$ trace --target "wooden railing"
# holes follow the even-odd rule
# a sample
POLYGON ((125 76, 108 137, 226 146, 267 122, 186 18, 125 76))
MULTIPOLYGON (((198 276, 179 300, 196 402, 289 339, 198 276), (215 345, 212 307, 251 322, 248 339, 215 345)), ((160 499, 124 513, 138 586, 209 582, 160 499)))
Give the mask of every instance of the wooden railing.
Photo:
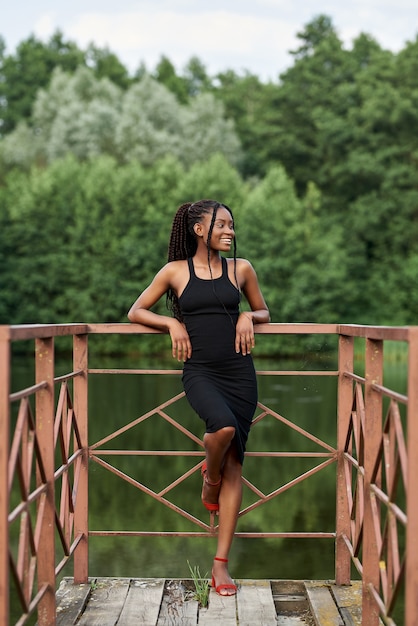
MULTIPOLYGON (((75 582, 87 582, 89 536, 105 534, 150 534, 140 529, 136 532, 88 530, 88 461, 99 464, 195 524, 199 531, 184 533, 190 536, 216 533, 214 517, 208 525, 170 501, 170 491, 200 468, 203 458, 203 442, 170 417, 169 408, 182 394, 165 402, 98 442, 88 442, 88 375, 107 373, 122 374, 127 370, 89 369, 88 339, 91 334, 151 334, 155 332, 139 325, 121 324, 0 326, 0 623, 9 626, 9 587, 13 587, 21 607, 21 616, 13 623, 24 624, 37 612, 39 626, 55 624, 55 593, 57 576, 72 558, 75 582), (181 477, 158 492, 121 473, 111 463, 112 454, 172 454, 196 456, 196 464, 181 477), (112 450, 103 447, 124 431, 156 414, 169 422, 197 444, 199 451, 182 451, 112 450), (35 383, 24 389, 11 391, 11 348, 23 341, 35 342, 35 383), (70 372, 57 376, 55 365, 55 338, 69 335, 73 342, 73 366, 70 372)), ((244 477, 245 484, 257 496, 254 504, 240 512, 241 516, 332 464, 336 467, 336 518, 335 533, 273 533, 267 528, 258 536, 328 537, 336 543, 335 578, 338 585, 349 585, 352 565, 356 567, 363 580, 363 625, 377 626, 380 616, 386 624, 394 624, 393 615, 396 607, 402 604, 405 626, 414 626, 418 610, 418 506, 414 485, 418 470, 418 327, 394 328, 344 325, 296 324, 268 324, 255 327, 257 332, 264 335, 326 335, 338 337, 338 371, 259 371, 257 375, 325 375, 338 377, 338 427, 337 447, 321 440, 260 402, 254 427, 268 415, 316 443, 320 452, 299 454, 318 458, 318 464, 309 471, 277 489, 264 493, 244 477), (407 346, 408 360, 407 394, 402 394, 383 386, 384 342, 401 342, 407 346), (358 344, 364 348, 364 359, 356 359, 358 344)), ((296 453, 271 451, 249 455, 290 456, 296 453)), ((150 370, 128 370, 139 375, 150 370)), ((168 370, 151 370, 160 375, 168 370)), ((237 533, 243 536, 255 536, 249 533, 237 533)))

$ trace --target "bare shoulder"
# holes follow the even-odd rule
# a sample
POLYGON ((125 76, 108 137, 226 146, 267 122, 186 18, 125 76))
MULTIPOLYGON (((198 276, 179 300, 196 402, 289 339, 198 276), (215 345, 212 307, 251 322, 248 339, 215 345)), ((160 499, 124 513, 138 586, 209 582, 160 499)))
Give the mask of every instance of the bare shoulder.
POLYGON ((227 258, 228 266, 228 274, 231 281, 235 284, 236 280, 238 280, 239 288, 242 289, 251 284, 257 283, 257 278, 256 273, 251 263, 247 259, 241 258, 236 258, 236 267, 234 268, 234 258, 227 258))
POLYGON ((188 265, 187 260, 179 260, 175 261, 171 261, 166 264, 160 271, 169 276, 174 276, 180 272, 188 271, 188 265))
MULTIPOLYGON (((252 273, 254 273, 254 269, 250 261, 244 258, 237 258, 236 261, 236 267, 237 273, 245 277, 252 273)), ((228 258, 228 263, 233 265, 234 260, 232 258, 228 258)))
POLYGON ((170 261, 160 270, 160 274, 162 273, 163 280, 178 294, 182 292, 189 279, 189 269, 187 260, 170 261))
POLYGON ((251 268, 253 267, 251 263, 248 259, 242 258, 237 258, 237 265, 239 265, 245 268, 251 268))

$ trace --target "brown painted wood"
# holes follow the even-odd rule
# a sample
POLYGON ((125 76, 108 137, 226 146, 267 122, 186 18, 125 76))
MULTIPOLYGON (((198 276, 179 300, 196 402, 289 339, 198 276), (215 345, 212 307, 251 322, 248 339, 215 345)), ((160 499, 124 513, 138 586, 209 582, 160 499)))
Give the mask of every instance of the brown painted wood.
POLYGON ((9 513, 9 477, 8 473, 9 463, 9 439, 14 434, 10 432, 10 422, 11 410, 9 402, 9 395, 11 383, 11 355, 10 332, 9 327, 0 325, 0 449, 0 624, 7 624, 9 617, 9 552, 8 548, 9 538, 9 526, 7 522, 9 513))

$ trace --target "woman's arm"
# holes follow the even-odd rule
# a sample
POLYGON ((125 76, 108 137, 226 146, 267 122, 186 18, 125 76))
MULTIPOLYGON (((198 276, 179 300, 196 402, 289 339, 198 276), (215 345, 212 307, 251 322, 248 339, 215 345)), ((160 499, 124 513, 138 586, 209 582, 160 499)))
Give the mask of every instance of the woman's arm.
POLYGON ((237 352, 242 352, 242 354, 249 354, 255 345, 254 332, 254 324, 268 323, 270 320, 270 316, 268 308, 261 291, 256 273, 254 269, 250 263, 244 259, 239 259, 239 269, 237 266, 237 274, 239 271, 239 277, 242 290, 249 304, 251 311, 245 311, 240 314, 236 328, 236 334, 235 347, 237 352))
POLYGON ((172 264, 167 264, 159 271, 151 283, 140 295, 131 307, 128 313, 128 318, 131 322, 143 324, 169 333, 172 341, 172 355, 179 361, 184 361, 191 356, 191 345, 189 337, 184 325, 172 316, 157 314, 150 310, 167 291, 172 287, 173 283, 172 278, 174 269, 172 264))

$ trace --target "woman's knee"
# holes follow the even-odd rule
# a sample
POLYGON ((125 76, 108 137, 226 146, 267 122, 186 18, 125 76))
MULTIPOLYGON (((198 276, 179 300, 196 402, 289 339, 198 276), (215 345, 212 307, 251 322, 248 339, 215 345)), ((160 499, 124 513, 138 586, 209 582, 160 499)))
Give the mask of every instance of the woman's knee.
POLYGON ((232 440, 235 435, 236 430, 234 426, 227 426, 220 429, 220 431, 226 436, 224 437, 228 437, 232 440))
POLYGON ((228 427, 224 427, 217 431, 218 439, 222 441, 224 444, 228 444, 232 441, 234 437, 236 432, 235 427, 231 426, 226 426, 228 427))
POLYGON ((220 444, 224 445, 228 445, 233 439, 235 435, 235 427, 231 426, 227 426, 220 429, 214 432, 204 434, 204 438, 205 448, 212 444, 218 445, 220 444))

